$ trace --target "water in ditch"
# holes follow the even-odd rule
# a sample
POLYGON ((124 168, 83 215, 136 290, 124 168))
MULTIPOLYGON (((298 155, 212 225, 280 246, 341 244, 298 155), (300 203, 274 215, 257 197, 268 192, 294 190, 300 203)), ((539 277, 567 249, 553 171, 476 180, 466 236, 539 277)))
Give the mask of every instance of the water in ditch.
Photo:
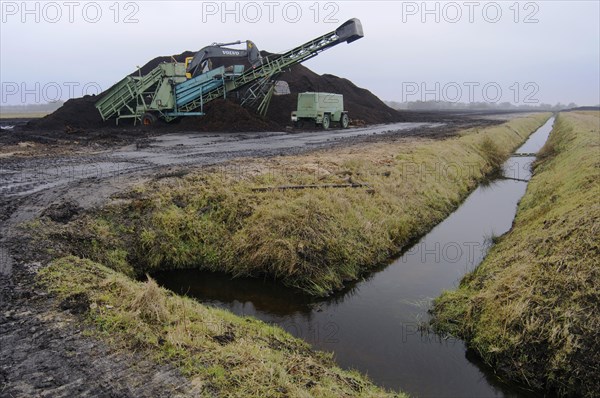
MULTIPOLYGON (((467 351, 464 342, 456 339, 446 339, 419 332, 419 325, 428 319, 429 303, 444 290, 456 287, 462 276, 481 262, 493 236, 499 236, 510 229, 518 204, 526 189, 533 157, 515 155, 504 164, 502 176, 478 187, 455 212, 439 224, 395 261, 348 287, 344 291, 324 300, 316 300, 294 292, 273 282, 254 279, 231 279, 228 275, 194 270, 167 271, 154 275, 158 283, 178 293, 189 295, 206 304, 225 308, 239 315, 249 315, 279 326, 310 343, 317 349, 334 352, 337 363, 346 368, 354 368, 368 375, 376 384, 393 389, 399 389, 419 397, 512 397, 535 396, 518 387, 504 383, 467 351)), ((532 135, 516 153, 535 153, 543 146, 552 128, 553 117, 532 135)))

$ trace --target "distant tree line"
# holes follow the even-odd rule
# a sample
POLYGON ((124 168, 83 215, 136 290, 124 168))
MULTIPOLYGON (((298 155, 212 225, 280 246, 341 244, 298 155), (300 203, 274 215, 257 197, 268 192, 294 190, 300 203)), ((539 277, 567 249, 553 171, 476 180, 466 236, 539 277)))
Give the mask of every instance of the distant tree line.
POLYGON ((516 105, 509 102, 489 103, 491 102, 474 102, 470 103, 438 101, 430 100, 432 101, 413 101, 407 102, 385 101, 387 105, 395 109, 402 110, 419 110, 423 111, 430 110, 519 110, 554 111, 575 108, 579 106, 573 102, 566 104, 558 103, 554 105, 543 103, 532 105, 526 104, 516 105))

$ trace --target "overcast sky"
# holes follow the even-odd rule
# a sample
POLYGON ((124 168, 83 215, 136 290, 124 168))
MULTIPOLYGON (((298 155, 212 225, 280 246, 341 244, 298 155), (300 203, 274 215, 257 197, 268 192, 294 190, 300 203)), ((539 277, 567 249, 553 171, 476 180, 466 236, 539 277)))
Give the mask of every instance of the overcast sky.
POLYGON ((1 105, 43 102, 59 97, 81 96, 84 89, 90 93, 108 87, 155 56, 174 54, 187 50, 197 50, 210 43, 252 39, 260 49, 278 52, 292 48, 315 37, 333 30, 347 19, 355 17, 362 21, 365 37, 351 44, 343 44, 330 49, 304 64, 318 73, 329 73, 350 79, 358 85, 367 88, 383 99, 399 101, 431 100, 509 102, 518 104, 542 102, 554 104, 558 102, 594 105, 600 103, 600 10, 598 1, 517 1, 397 2, 392 1, 282 2, 272 1, 240 2, 160 1, 108 2, 32 2, 2 1, 0 80, 2 84, 1 105))

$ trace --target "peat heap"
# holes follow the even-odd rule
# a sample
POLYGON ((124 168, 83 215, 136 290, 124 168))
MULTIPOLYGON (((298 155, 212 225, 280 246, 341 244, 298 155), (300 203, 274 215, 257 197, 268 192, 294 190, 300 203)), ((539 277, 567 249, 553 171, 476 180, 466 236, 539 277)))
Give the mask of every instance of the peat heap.
POLYGON ((200 117, 183 117, 172 127, 179 131, 227 132, 248 132, 271 131, 280 131, 283 127, 279 124, 267 118, 263 118, 251 111, 230 100, 222 99, 211 101, 205 108, 205 115, 200 117))
POLYGON ((267 114, 268 118, 281 124, 290 124, 290 113, 297 108, 297 94, 304 92, 328 92, 344 95, 344 106, 352 120, 360 120, 367 124, 374 124, 406 121, 406 115, 388 106, 376 96, 368 90, 357 86, 349 80, 329 74, 319 75, 301 64, 294 66, 278 76, 276 80, 287 81, 291 94, 278 96, 273 96, 267 114))
MULTIPOLYGON (((296 65, 278 76, 277 80, 287 81, 291 94, 285 95, 273 96, 265 119, 231 101, 218 100, 206 105, 206 115, 202 117, 191 117, 183 118, 178 122, 167 124, 157 124, 156 128, 177 131, 267 131, 280 130, 290 124, 290 114, 296 107, 298 93, 309 91, 331 92, 343 95, 345 108, 349 113, 351 119, 359 123, 373 124, 415 120, 423 118, 409 112, 400 112, 389 107, 370 91, 357 86, 349 80, 328 74, 320 75, 301 65, 296 65)), ((116 127, 114 120, 103 121, 94 105, 106 91, 96 96, 88 96, 69 100, 53 113, 39 119, 30 121, 24 128, 32 130, 82 131, 116 127)), ((185 58, 195 53, 187 51, 177 55, 155 57, 130 75, 136 75, 141 72, 143 76, 163 62, 170 62, 174 59, 178 62, 184 62, 185 58)), ((119 127, 123 129, 133 125, 124 120, 119 127)))

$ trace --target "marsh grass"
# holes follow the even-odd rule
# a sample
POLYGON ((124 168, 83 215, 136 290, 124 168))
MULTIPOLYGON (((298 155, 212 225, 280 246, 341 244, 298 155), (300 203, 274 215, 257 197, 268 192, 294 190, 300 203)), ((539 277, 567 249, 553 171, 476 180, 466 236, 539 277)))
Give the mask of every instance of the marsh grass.
POLYGON ((52 254, 76 254, 59 259, 38 274, 40 283, 62 300, 84 296, 90 304, 84 315, 93 333, 124 349, 142 351, 153 358, 176 366, 191 379, 198 396, 257 397, 297 397, 396 396, 374 386, 359 373, 338 369, 330 354, 311 351, 310 347, 280 329, 251 318, 241 318, 226 311, 208 307, 160 288, 150 277, 145 283, 129 278, 160 269, 197 267, 228 272, 233 275, 264 275, 321 296, 385 262, 448 215, 485 176, 494 170, 499 154, 509 154, 550 116, 546 114, 519 118, 499 126, 463 132, 457 137, 440 141, 410 139, 315 152, 308 155, 234 161, 225 169, 216 168, 160 177, 117 198, 113 204, 61 225, 42 218, 35 221, 36 236, 55 242, 52 254), (321 189, 257 192, 252 188, 286 185, 351 183, 367 183, 371 189, 321 189))
POLYGON ((304 155, 234 161, 226 167, 205 169, 180 176, 161 178, 137 189, 124 206, 122 198, 117 204, 67 226, 63 234, 79 235, 88 230, 94 244, 78 245, 71 251, 79 256, 88 257, 130 275, 138 275, 163 269, 190 268, 224 271, 236 276, 260 276, 272 278, 316 296, 323 296, 343 287, 345 282, 359 278, 361 274, 381 265, 400 252, 412 239, 423 234, 450 214, 476 185, 497 168, 503 160, 548 118, 549 114, 538 114, 518 118, 497 126, 462 131, 459 136, 443 140, 409 139, 324 150, 304 155), (348 183, 368 184, 368 188, 331 188, 257 192, 255 188, 292 185, 343 184, 348 183))
POLYGON ((243 397, 405 397, 403 393, 392 393, 374 386, 369 380, 355 372, 342 370, 335 365, 330 354, 312 351, 306 343, 294 338, 282 330, 251 318, 238 317, 226 311, 204 306, 191 299, 176 295, 160 287, 151 278, 144 282, 137 282, 117 272, 91 261, 72 256, 55 260, 51 266, 40 271, 37 279, 41 285, 57 296, 59 302, 76 296, 80 300, 85 295, 88 306, 84 313, 88 325, 93 326, 93 334, 110 341, 115 347, 141 352, 156 361, 177 366, 190 380, 195 396, 243 397))
POLYGON ((598 376, 600 372, 600 314, 597 309, 600 302, 600 275, 598 264, 600 257, 600 203, 598 199, 600 176, 600 112, 570 112, 559 114, 553 130, 535 165, 535 173, 520 204, 512 229, 497 241, 479 267, 465 277, 457 290, 446 292, 433 303, 434 326, 438 331, 460 336, 488 363, 505 376, 534 388, 570 396, 596 396, 600 388, 598 376))
POLYGON ((493 138, 488 135, 483 138, 480 145, 480 148, 484 157, 492 168, 499 168, 506 159, 509 152, 507 148, 503 148, 496 143, 493 138))

